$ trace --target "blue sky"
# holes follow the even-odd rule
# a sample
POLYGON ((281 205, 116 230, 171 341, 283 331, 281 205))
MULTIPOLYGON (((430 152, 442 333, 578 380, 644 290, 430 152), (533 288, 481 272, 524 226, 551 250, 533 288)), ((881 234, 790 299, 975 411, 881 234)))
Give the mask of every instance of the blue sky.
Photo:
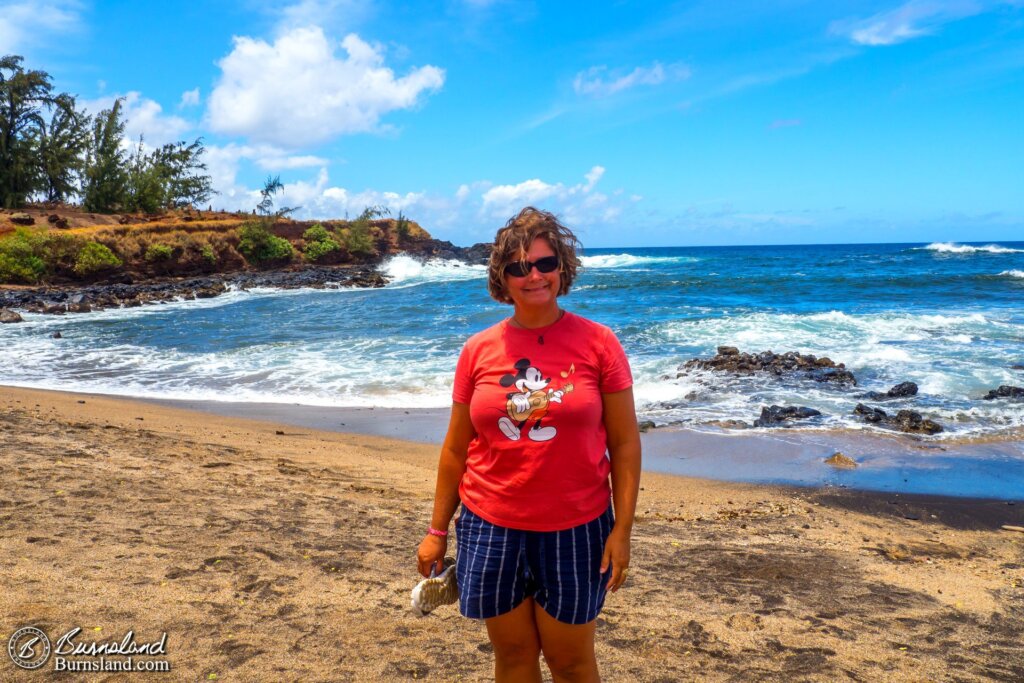
POLYGON ((786 1, 549 3, 454 0, 434 3, 308 0, 295 3, 60 0, 0 2, 0 54, 24 54, 27 66, 49 70, 58 89, 73 92, 94 112, 125 96, 130 134, 154 143, 203 136, 218 195, 214 207, 251 209, 254 193, 268 174, 279 174, 287 187, 282 204, 303 206, 300 215, 324 218, 357 214, 368 203, 402 210, 436 236, 464 245, 483 240, 527 202, 558 212, 591 247, 918 241, 1005 241, 1024 237, 1024 0, 911 0, 907 2, 786 1))

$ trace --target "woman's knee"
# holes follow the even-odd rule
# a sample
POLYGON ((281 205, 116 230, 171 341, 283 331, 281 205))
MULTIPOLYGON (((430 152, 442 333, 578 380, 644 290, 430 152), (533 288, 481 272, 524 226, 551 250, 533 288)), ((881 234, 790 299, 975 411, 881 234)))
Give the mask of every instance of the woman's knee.
POLYGON ((532 600, 528 600, 505 615, 486 620, 488 632, 496 659, 500 662, 507 664, 534 662, 538 661, 541 653, 541 643, 533 615, 532 600))
POLYGON ((592 648, 588 651, 584 648, 579 649, 552 651, 543 651, 544 659, 556 680, 585 681, 592 680, 597 670, 595 653, 592 648))
POLYGON ((532 663, 538 661, 541 653, 540 647, 538 643, 525 639, 521 640, 507 640, 498 642, 492 641, 496 661, 506 665, 511 665, 532 663))

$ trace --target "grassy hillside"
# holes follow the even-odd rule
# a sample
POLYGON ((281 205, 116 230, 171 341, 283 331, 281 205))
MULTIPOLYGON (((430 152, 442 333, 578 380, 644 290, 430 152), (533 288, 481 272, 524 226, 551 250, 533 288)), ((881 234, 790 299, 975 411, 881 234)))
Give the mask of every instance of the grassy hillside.
POLYGON ((306 221, 261 217, 243 213, 209 212, 184 210, 155 215, 130 214, 114 215, 92 214, 73 207, 30 207, 23 211, 0 211, 0 284, 22 284, 91 282, 126 273, 134 278, 204 274, 266 268, 299 268, 311 263, 333 265, 371 262, 429 239, 430 235, 414 222, 403 219, 306 221))

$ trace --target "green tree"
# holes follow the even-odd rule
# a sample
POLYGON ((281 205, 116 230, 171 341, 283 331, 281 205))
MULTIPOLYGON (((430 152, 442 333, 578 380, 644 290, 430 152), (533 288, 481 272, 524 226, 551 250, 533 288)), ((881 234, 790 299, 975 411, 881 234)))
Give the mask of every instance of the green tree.
POLYGON ((352 255, 367 256, 374 254, 375 250, 370 224, 372 220, 391 214, 388 208, 381 206, 371 206, 365 208, 358 218, 350 222, 344 234, 344 246, 352 255))
POLYGON ((263 188, 260 190, 261 200, 256 206, 256 210, 259 215, 277 218, 282 217, 297 210, 302 207, 282 207, 274 212, 273 207, 273 195, 284 190, 284 186, 280 180, 280 176, 268 176, 263 188))
POLYGON ((201 160, 205 150, 200 137, 190 144, 181 141, 164 145, 153 153, 154 164, 159 168, 164 185, 164 205, 170 208, 179 208, 191 205, 199 205, 209 200, 213 194, 211 177, 204 173, 208 166, 201 160))
POLYGON ((21 206, 39 185, 39 172, 34 142, 47 125, 41 113, 43 108, 53 104, 52 89, 49 73, 36 70, 26 71, 22 66, 23 57, 16 55, 8 55, 0 58, 0 205, 10 209, 21 206))
POLYGON ((64 202, 79 192, 78 183, 84 168, 89 142, 89 117, 75 108, 75 98, 67 94, 60 94, 53 100, 51 121, 39 131, 35 146, 37 150, 41 184, 39 190, 48 202, 64 202))
POLYGON ((128 179, 125 164, 124 153, 120 146, 124 136, 125 123, 121 119, 121 99, 117 99, 111 109, 102 111, 93 122, 92 135, 89 146, 85 174, 84 205, 87 210, 98 212, 111 212, 123 205, 128 179))
POLYGON ((204 149, 200 138, 189 144, 181 141, 164 145, 147 153, 141 135, 138 144, 134 147, 127 164, 126 191, 124 202, 125 210, 153 213, 166 208, 179 208, 204 202, 213 195, 210 176, 200 173, 207 168, 201 159, 204 149))
POLYGON ((410 237, 410 224, 408 219, 403 214, 400 209, 396 222, 397 243, 401 244, 407 241, 410 237))
POLYGON ((155 161, 154 155, 145 153, 143 137, 140 135, 139 141, 128 158, 125 177, 124 194, 121 202, 125 211, 134 212, 156 213, 165 206, 165 184, 161 167, 155 161))

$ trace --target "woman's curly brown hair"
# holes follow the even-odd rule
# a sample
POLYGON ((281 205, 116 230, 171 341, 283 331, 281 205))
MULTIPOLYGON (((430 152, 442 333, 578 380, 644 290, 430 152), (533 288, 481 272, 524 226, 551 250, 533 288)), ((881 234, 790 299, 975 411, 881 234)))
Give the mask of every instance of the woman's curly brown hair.
POLYGON ((507 292, 504 267, 515 261, 526 263, 526 254, 533 241, 538 238, 544 238, 549 244, 559 259, 560 286, 558 295, 564 295, 568 293, 580 267, 577 250, 582 250, 582 246, 572 231, 561 223, 554 214, 527 206, 497 231, 489 262, 488 290, 492 298, 502 303, 513 303, 507 292))

